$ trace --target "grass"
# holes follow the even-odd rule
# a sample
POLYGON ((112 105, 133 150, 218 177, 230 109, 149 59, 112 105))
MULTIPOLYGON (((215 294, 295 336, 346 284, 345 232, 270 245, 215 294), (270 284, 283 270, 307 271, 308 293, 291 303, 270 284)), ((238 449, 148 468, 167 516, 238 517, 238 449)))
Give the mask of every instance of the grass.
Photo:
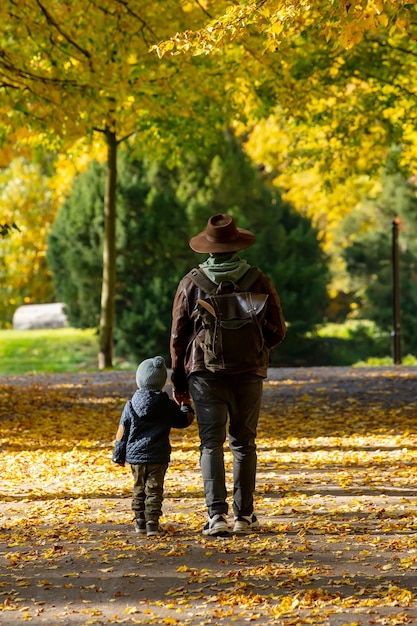
MULTIPOLYGON (((333 365, 351 365, 355 367, 368 366, 388 366, 393 365, 392 340, 390 333, 381 331, 373 321, 362 320, 347 320, 343 323, 327 323, 316 328, 315 336, 324 340, 333 340, 334 344, 333 365)), ((406 366, 417 366, 417 358, 411 354, 407 354, 402 357, 402 364, 406 366)))
MULTIPOLYGON (((31 330, 22 331, 12 330, 0 330, 0 375, 22 375, 40 373, 56 373, 97 371, 98 338, 95 329, 83 330, 71 328, 61 328, 59 329, 31 330)), ((320 328, 318 334, 324 341, 329 338, 344 339, 344 345, 334 357, 321 364, 326 365, 341 365, 350 364, 354 366, 375 366, 392 365, 392 356, 371 354, 378 337, 372 325, 348 322, 344 324, 328 324, 320 328), (361 332, 358 343, 358 332, 361 332)), ((417 358, 411 355, 405 355, 402 361, 404 365, 417 365, 417 358)), ((132 364, 115 359, 115 369, 133 368, 132 364)))
MULTIPOLYGON (((360 367, 364 366, 366 367, 381 366, 389 366, 393 365, 393 360, 391 356, 387 357, 370 357, 365 361, 359 361, 353 365, 356 367, 360 367)), ((417 359, 414 355, 408 354, 401 358, 401 364, 405 366, 417 366, 417 359)))
POLYGON ((318 326, 315 332, 317 336, 324 337, 332 337, 336 338, 349 339, 359 332, 365 333, 372 337, 376 337, 380 335, 380 332, 374 322, 367 320, 347 320, 343 323, 327 323, 318 326))
POLYGON ((13 330, 0 330, 0 375, 20 375, 36 373, 50 373, 88 371, 94 371, 97 367, 98 342, 95 330, 84 330, 69 328, 62 328, 58 329, 32 330, 21 331, 13 330))

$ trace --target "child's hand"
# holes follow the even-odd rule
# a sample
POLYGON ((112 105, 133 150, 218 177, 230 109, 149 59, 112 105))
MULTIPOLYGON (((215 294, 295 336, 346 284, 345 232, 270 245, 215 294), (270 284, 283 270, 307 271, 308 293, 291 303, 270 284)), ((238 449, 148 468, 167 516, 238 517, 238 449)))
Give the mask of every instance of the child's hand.
POLYGON ((182 403, 181 406, 181 411, 185 413, 187 417, 189 426, 194 420, 195 416, 195 415, 194 411, 192 407, 189 403, 182 403))

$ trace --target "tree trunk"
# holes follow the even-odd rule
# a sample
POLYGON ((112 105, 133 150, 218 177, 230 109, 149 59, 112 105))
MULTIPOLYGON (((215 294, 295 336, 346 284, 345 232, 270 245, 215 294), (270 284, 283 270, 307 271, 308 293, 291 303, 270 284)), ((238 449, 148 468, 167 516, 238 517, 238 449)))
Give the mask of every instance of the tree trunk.
POLYGON ((116 212, 117 148, 116 133, 107 129, 106 135, 107 147, 107 166, 104 213, 103 267, 101 301, 101 309, 99 333, 99 343, 98 366, 100 370, 112 366, 113 334, 115 311, 116 259, 116 239, 115 235, 116 225, 116 212))

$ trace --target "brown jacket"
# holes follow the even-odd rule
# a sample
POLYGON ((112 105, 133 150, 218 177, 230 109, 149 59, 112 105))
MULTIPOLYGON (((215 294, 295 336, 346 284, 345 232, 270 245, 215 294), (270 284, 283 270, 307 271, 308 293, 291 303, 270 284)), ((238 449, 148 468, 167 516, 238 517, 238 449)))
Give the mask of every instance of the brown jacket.
MULTIPOLYGON (((175 390, 179 392, 188 390, 188 377, 193 373, 209 371, 205 368, 203 353, 196 340, 196 336, 199 329, 196 303, 197 299, 204 299, 205 294, 190 278, 184 277, 180 282, 174 299, 172 315, 172 325, 170 342, 171 362, 173 371, 172 380, 175 390)), ((286 328, 279 297, 271 281, 267 276, 260 272, 259 276, 250 288, 251 292, 269 295, 265 320, 264 335, 268 357, 265 362, 269 363, 269 351, 285 338, 286 328)), ((267 365, 251 372, 264 378, 267 376, 267 365)))

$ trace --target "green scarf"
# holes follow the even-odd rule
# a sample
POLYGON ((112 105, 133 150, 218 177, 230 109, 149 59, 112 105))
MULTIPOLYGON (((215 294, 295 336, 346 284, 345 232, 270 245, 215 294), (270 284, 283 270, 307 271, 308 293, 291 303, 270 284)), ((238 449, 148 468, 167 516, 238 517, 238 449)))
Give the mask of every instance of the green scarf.
POLYGON ((237 254, 233 253, 231 254, 220 254, 211 256, 203 263, 199 267, 205 272, 209 279, 219 285, 223 280, 230 280, 237 283, 242 277, 251 267, 246 260, 241 259, 237 254))

